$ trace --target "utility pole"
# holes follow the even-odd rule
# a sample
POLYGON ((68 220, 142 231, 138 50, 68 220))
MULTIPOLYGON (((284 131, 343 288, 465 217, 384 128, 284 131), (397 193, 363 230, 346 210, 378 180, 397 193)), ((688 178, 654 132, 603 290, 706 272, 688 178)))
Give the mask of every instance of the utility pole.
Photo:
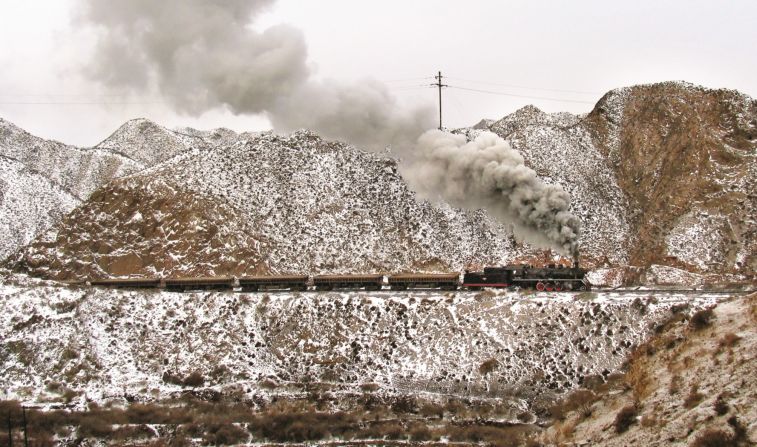
POLYGON ((11 413, 9 408, 7 419, 8 427, 8 447, 12 447, 13 443, 12 432, 12 428, 11 413))
POLYGON ((442 95, 441 91, 443 87, 448 87, 447 85, 442 83, 442 75, 440 70, 435 78, 438 81, 430 86, 438 87, 439 109, 439 125, 438 129, 442 131, 442 95))
POLYGON ((24 431, 24 447, 28 447, 28 442, 27 423, 26 412, 26 408, 22 406, 23 427, 24 431))

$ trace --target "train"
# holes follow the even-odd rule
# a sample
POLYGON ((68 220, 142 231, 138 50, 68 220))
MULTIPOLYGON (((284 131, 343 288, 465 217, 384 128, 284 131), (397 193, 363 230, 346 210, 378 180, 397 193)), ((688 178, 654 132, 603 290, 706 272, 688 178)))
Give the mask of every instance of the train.
POLYGON ((239 290, 243 292, 278 291, 312 291, 357 290, 378 291, 386 289, 398 291, 417 289, 459 290, 480 290, 484 288, 510 288, 533 289, 540 291, 579 291, 590 290, 591 286, 586 277, 587 270, 581 268, 576 261, 572 267, 551 264, 541 267, 524 264, 495 267, 486 267, 480 271, 471 271, 429 274, 424 273, 378 274, 306 275, 276 275, 232 277, 157 278, 127 278, 91 279, 85 282, 92 286, 135 289, 162 289, 175 292, 200 291, 206 290, 221 291, 239 290))

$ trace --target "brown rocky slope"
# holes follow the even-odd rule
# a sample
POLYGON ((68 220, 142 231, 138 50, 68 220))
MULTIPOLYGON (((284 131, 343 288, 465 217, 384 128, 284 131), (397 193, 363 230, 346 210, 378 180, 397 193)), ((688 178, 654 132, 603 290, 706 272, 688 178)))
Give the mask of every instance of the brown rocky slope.
POLYGON ((739 446, 754 445, 757 440, 757 378, 754 373, 757 362, 757 293, 720 303, 714 308, 698 311, 689 319, 682 313, 675 314, 669 321, 657 327, 657 334, 635 350, 626 367, 626 374, 592 390, 579 390, 564 401, 574 403, 575 410, 562 415, 563 404, 556 406, 554 412, 559 420, 542 435, 547 444, 614 446, 640 445, 651 446, 739 446))

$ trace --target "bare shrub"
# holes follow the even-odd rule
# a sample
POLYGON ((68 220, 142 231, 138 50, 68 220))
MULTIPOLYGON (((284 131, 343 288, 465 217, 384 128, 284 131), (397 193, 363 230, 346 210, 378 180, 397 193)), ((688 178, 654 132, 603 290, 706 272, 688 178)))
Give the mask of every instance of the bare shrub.
POLYGON ((415 423, 411 425, 408 431, 412 441, 427 441, 432 439, 432 433, 430 429, 424 424, 420 423, 415 423))
POLYGON ((671 377, 670 382, 668 389, 668 392, 672 395, 674 395, 680 392, 680 388, 682 384, 682 379, 680 375, 676 374, 671 377))
POLYGON ((738 445, 732 433, 721 429, 710 428, 700 433, 690 445, 690 447, 735 447, 738 445))
POLYGON ((716 399, 713 405, 714 412, 719 415, 724 415, 728 412, 729 408, 728 404, 725 400, 725 396, 722 392, 716 399))
POLYGON ((714 317, 714 312, 712 307, 707 307, 709 308, 702 309, 694 313, 691 318, 688 326, 694 330, 701 330, 705 328, 710 326, 714 317))
POLYGON ((365 392, 374 392, 378 390, 379 389, 379 385, 375 383, 364 383, 360 385, 360 389, 365 392))
POLYGON ((591 391, 584 389, 579 389, 572 392, 567 398, 568 408, 573 411, 579 411, 584 418, 591 416, 592 412, 591 407, 599 398, 591 391))
POLYGON ((165 383, 177 385, 183 385, 183 381, 182 378, 177 375, 176 375, 169 371, 165 371, 162 375, 162 381, 165 383))
POLYGON ((277 388, 277 384, 274 380, 270 379, 266 379, 258 383, 261 388, 271 390, 277 388))
POLYGON ((726 348, 731 348, 737 344, 741 339, 741 337, 732 332, 728 332, 720 339, 719 344, 719 349, 726 348))
POLYGON ((440 419, 443 419, 445 409, 442 405, 434 403, 426 403, 420 407, 420 414, 426 418, 437 417, 440 419))
POLYGON ((466 442, 464 441, 479 443, 484 442, 491 445, 503 446, 512 445, 518 445, 522 442, 524 433, 523 430, 517 427, 502 427, 475 425, 460 427, 447 425, 446 430, 451 440, 459 442, 466 442))
POLYGON ((404 396, 399 396, 394 399, 390 406, 393 412, 397 414, 416 413, 417 411, 417 402, 414 397, 410 396, 402 395, 404 396))
POLYGON ((191 373, 186 377, 185 377, 182 384, 188 387, 198 387, 204 385, 205 380, 202 374, 199 371, 195 371, 191 373))
POLYGON ((636 422, 638 411, 635 405, 628 405, 620 410, 617 414, 614 421, 614 425, 616 433, 622 433, 628 430, 630 426, 636 422))
POLYGON ((111 421, 106 420, 99 414, 87 414, 79 420, 78 432, 79 436, 86 438, 100 438, 111 437, 113 430, 111 421))
POLYGON ((249 436, 247 432, 235 424, 229 423, 224 423, 220 424, 213 424, 208 427, 204 436, 203 437, 203 445, 232 445, 239 444, 248 440, 249 436))
POLYGON ((689 394, 687 396, 684 400, 684 408, 691 409, 697 406, 701 402, 704 397, 704 395, 698 392, 698 385, 693 385, 690 390, 689 394))
POLYGON ((329 435, 340 435, 352 429, 355 423, 355 418, 351 415, 342 412, 332 413, 318 413, 311 411, 302 412, 296 411, 273 411, 258 415, 249 423, 248 428, 254 435, 278 442, 299 442, 320 440, 329 435))
POLYGON ((112 439, 128 440, 139 439, 148 439, 155 436, 155 432, 144 424, 140 424, 138 425, 127 425, 121 426, 114 430, 112 434, 110 435, 112 439))
POLYGON ((491 358, 481 363, 479 367, 480 374, 485 376, 492 372, 499 366, 499 362, 493 358, 491 358))

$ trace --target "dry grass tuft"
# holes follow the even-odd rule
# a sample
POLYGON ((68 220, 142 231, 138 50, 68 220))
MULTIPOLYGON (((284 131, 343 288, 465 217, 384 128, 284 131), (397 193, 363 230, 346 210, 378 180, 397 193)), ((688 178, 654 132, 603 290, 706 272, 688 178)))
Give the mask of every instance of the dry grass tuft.
POLYGON ((618 412, 614 421, 614 425, 616 433, 623 433, 628 430, 630 426, 636 422, 638 411, 637 407, 634 405, 629 405, 621 409, 619 412, 618 412))

